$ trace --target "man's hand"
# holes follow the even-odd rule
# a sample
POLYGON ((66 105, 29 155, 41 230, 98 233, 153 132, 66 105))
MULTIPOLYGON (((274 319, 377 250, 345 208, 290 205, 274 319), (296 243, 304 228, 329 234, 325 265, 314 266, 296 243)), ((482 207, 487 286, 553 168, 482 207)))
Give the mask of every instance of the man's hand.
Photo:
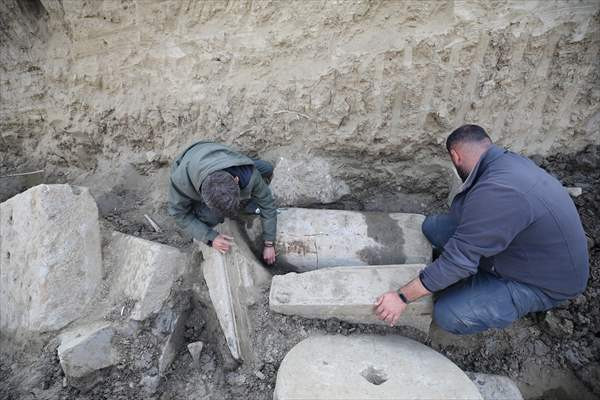
POLYGON ((267 264, 271 265, 275 262, 276 256, 275 251, 273 246, 265 246, 263 250, 263 258, 267 264))
POLYGON ((212 242, 212 247, 214 248, 222 254, 224 254, 228 252, 232 244, 233 238, 233 237, 221 234, 219 234, 212 242))
POLYGON ((378 298, 375 304, 375 311, 379 319, 384 321, 391 326, 395 325, 399 319, 402 313, 407 308, 407 304, 403 302, 395 291, 391 291, 386 293, 385 293, 378 298))

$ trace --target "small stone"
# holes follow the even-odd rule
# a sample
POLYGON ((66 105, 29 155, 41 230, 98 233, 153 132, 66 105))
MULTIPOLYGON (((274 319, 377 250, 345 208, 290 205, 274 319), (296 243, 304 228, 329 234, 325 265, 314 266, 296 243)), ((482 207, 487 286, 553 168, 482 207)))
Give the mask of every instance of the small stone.
POLYGON ((575 198, 580 196, 582 193, 582 188, 580 187, 566 187, 566 189, 570 195, 570 196, 575 198))
POLYGON ((260 371, 258 370, 254 372, 254 374, 257 378, 261 380, 265 380, 266 378, 266 376, 260 371))
POLYGON ((158 389, 160 382, 160 376, 158 375, 150 376, 146 375, 141 378, 139 384, 147 394, 155 394, 158 389))
POLYGON ((194 342, 187 345, 188 350, 192 358, 194 366, 199 366, 200 364, 200 357, 204 344, 203 342, 199 341, 198 342, 194 342))
POLYGON ((534 346, 535 355, 542 356, 548 353, 549 349, 550 350, 548 346, 544 344, 541 340, 536 340, 534 346))
POLYGON ((236 386, 241 386, 245 384, 246 382, 246 378, 244 375, 237 373, 233 372, 226 374, 226 380, 229 385, 236 386))

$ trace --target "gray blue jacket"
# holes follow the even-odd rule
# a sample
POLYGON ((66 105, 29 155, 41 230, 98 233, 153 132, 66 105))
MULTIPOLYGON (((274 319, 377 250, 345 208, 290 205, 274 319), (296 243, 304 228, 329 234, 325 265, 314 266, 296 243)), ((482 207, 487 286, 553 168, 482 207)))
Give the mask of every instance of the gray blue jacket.
POLYGON ((589 274, 589 259, 586 239, 578 213, 568 193, 557 180, 526 158, 493 145, 483 156, 463 186, 463 190, 453 200, 450 213, 459 222, 457 230, 445 246, 441 256, 421 272, 421 281, 428 290, 435 292, 445 288, 477 272, 479 268, 490 269, 499 276, 528 284, 539 288, 551 298, 559 301, 574 297, 585 290, 589 274), (491 260, 480 265, 480 260, 485 257, 491 260))

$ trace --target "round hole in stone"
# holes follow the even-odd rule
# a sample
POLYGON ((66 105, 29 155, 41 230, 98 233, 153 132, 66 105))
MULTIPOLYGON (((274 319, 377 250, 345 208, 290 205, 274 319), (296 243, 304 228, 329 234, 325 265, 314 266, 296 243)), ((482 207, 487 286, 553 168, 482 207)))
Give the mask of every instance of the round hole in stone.
POLYGON ((372 366, 370 366, 362 371, 360 375, 366 380, 370 383, 374 385, 381 385, 389 379, 387 375, 383 369, 379 369, 372 366))
POLYGON ((11 256, 11 253, 8 251, 7 250, 6 255, 7 260, 10 260, 11 256))

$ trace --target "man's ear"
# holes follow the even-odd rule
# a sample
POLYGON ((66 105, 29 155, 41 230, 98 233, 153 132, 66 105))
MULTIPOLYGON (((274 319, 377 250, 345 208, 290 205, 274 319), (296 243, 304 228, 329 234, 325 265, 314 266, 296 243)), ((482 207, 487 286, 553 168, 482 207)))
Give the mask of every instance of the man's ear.
POLYGON ((453 148, 450 151, 450 155, 452 160, 455 165, 459 165, 460 164, 461 158, 458 152, 453 148))

